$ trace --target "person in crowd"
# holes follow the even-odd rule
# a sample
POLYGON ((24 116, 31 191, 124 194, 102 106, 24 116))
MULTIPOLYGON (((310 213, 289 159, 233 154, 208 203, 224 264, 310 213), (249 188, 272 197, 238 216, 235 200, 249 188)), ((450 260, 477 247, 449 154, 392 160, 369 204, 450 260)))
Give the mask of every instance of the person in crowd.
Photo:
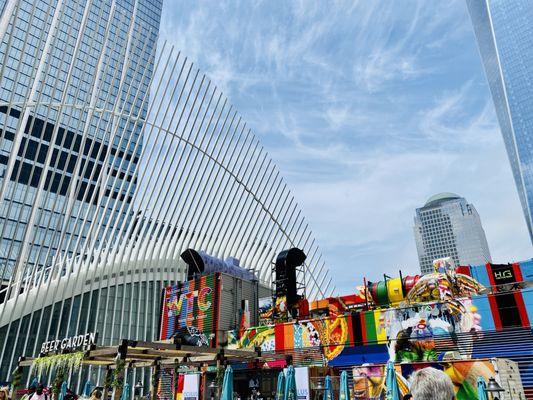
POLYGON ((412 400, 413 397, 412 394, 408 393, 404 395, 402 399, 403 400, 412 400))
POLYGON ((35 393, 36 387, 34 384, 31 384, 28 388, 27 392, 21 397, 21 400, 29 400, 33 395, 35 393))
POLYGON ((102 397, 102 392, 100 390, 96 389, 94 390, 93 390, 89 399, 90 400, 100 400, 102 397))
POLYGON ((29 397, 29 400, 48 400, 48 398, 47 394, 44 393, 44 387, 42 383, 38 383, 35 389, 35 393, 29 397))
POLYGON ((431 367, 427 367, 414 372, 411 378, 410 392, 413 400, 455 400, 455 393, 453 384, 451 378, 442 371, 431 367))
POLYGON ((0 400, 9 400, 9 391, 8 387, 0 387, 0 400))

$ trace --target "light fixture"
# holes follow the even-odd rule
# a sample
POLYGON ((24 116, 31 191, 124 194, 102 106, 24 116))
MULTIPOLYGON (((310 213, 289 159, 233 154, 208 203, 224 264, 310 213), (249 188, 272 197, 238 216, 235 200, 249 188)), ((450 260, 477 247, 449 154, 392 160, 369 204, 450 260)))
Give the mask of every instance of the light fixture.
POLYGON ((498 383, 495 379, 494 377, 491 377, 488 382, 487 386, 485 390, 487 394, 490 394, 493 400, 498 400, 499 398, 497 397, 500 392, 504 392, 505 390, 498 383))
POLYGON ((320 391, 326 390, 325 389, 325 388, 321 380, 319 381, 318 381, 317 385, 315 389, 315 390, 320 391))

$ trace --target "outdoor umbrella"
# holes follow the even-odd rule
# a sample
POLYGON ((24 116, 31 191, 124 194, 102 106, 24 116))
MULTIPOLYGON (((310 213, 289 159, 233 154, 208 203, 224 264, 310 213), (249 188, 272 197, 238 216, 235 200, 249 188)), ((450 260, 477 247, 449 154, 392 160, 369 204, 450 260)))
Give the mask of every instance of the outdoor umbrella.
POLYGON ((129 391, 130 387, 129 383, 126 382, 124 385, 123 390, 121 395, 120 400, 128 400, 129 396, 129 391))
POLYGON ((58 400, 64 400, 67 392, 67 382, 65 381, 63 381, 60 392, 58 400))
POLYGON ((277 384, 276 399, 274 400, 283 400, 284 396, 285 382, 285 375, 283 371, 280 371, 278 378, 277 384))
POLYGON ((293 366, 292 365, 287 368, 287 372, 285 386, 285 391, 284 395, 283 400, 297 400, 297 391, 295 377, 295 371, 293 366))
POLYGON ((91 393, 92 385, 90 381, 91 380, 87 380, 84 386, 83 392, 83 396, 86 397, 90 397, 91 393))
POLYGON ((31 387, 32 387, 36 388, 39 382, 38 381, 37 377, 34 377, 34 378, 31 383, 30 386, 31 387))
POLYGON ((400 400, 399 389, 393 362, 389 361, 386 367, 386 400, 400 400))
POLYGON ((328 374, 325 378, 324 385, 324 389, 323 400, 332 400, 332 389, 331 378, 328 374))
POLYGON ((477 384, 478 400, 488 400, 486 390, 486 383, 483 377, 479 376, 477 380, 477 384))
POLYGON ((346 371, 342 371, 340 378, 339 400, 350 400, 350 393, 348 383, 348 376, 346 371))
POLYGON ((233 372, 231 366, 227 366, 225 372, 224 376, 222 389, 221 398, 220 400, 233 400, 233 372))

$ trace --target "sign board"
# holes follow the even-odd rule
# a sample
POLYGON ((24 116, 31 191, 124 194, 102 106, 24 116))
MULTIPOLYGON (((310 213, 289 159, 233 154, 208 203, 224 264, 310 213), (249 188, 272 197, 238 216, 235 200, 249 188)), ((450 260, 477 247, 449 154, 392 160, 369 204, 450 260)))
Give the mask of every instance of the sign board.
POLYGON ((182 400, 199 400, 199 389, 200 383, 199 378, 199 374, 185 374, 184 377, 183 383, 182 400))
POLYGON ((491 269, 495 284, 497 285, 515 283, 516 279, 514 272, 513 265, 492 265, 491 269))
POLYGON ((297 400, 310 400, 309 379, 309 371, 308 367, 295 367, 295 379, 297 391, 297 400))
POLYGON ((218 273, 213 275, 205 276, 175 285, 169 286, 164 289, 161 322, 160 339, 168 339, 178 336, 187 344, 194 345, 205 345, 216 332, 218 313, 218 301, 220 288, 218 273))
POLYGON ((75 351, 88 350, 91 346, 96 344, 97 338, 97 333, 92 332, 88 333, 74 336, 56 340, 48 341, 42 343, 40 353, 44 355, 50 353, 55 352, 68 351, 70 352, 75 351))

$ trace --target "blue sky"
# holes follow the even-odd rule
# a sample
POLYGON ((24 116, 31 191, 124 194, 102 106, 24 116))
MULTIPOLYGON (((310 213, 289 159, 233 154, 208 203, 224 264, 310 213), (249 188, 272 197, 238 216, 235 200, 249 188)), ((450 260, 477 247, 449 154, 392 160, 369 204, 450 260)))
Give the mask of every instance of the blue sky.
POLYGON ((201 1, 165 0, 161 28, 162 36, 187 55, 222 89, 263 142, 285 176, 313 228, 340 293, 350 293, 364 278, 376 279, 383 273, 396 274, 399 268, 406 273, 419 271, 413 234, 413 211, 435 192, 449 191, 461 194, 475 205, 482 219, 494 263, 531 258, 531 246, 464 1, 341 1, 321 2, 299 1, 201 1))

